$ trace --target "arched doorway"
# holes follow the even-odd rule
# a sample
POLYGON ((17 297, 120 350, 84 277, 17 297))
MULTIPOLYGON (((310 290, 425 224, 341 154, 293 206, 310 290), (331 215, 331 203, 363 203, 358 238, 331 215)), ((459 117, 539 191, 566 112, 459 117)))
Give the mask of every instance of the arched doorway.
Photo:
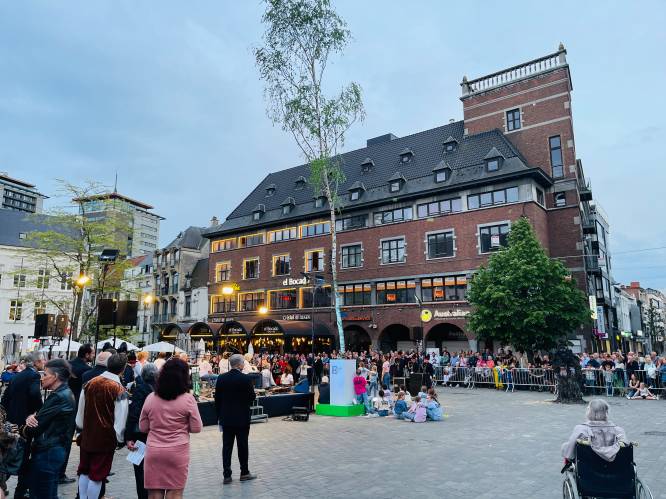
POLYGON ((355 325, 351 325, 344 328, 346 350, 354 352, 368 351, 372 343, 370 336, 361 326, 355 325))
POLYGON ((465 351, 470 350, 470 344, 467 337, 462 329, 454 324, 448 323, 441 323, 435 325, 428 331, 425 342, 426 348, 439 348, 440 352, 445 346, 451 352, 464 350, 465 351))
POLYGON ((384 353, 401 349, 407 350, 413 348, 415 345, 410 336, 410 331, 408 327, 401 324, 393 324, 386 327, 379 336, 379 348, 384 353))
POLYGON ((263 353, 283 353, 284 341, 285 336, 283 329, 277 321, 270 319, 264 319, 257 322, 252 331, 251 338, 251 342, 254 352, 263 353))

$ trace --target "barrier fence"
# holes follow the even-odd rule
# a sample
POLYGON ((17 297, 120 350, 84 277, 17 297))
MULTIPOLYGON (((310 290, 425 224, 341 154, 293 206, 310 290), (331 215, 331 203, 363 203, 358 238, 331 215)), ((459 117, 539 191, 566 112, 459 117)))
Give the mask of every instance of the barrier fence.
MULTIPOLYGON (((511 390, 523 389, 555 392, 557 382, 555 371, 549 368, 459 367, 435 366, 434 381, 438 384, 471 388, 482 387, 511 390)), ((608 372, 600 369, 586 368, 582 370, 583 388, 584 394, 605 394, 611 396, 624 396, 629 394, 633 391, 629 385, 630 376, 625 369, 615 369, 608 372)), ((654 395, 663 395, 666 388, 666 382, 662 382, 659 371, 656 371, 655 376, 650 376, 647 370, 635 370, 634 372, 639 383, 643 381, 654 395)))

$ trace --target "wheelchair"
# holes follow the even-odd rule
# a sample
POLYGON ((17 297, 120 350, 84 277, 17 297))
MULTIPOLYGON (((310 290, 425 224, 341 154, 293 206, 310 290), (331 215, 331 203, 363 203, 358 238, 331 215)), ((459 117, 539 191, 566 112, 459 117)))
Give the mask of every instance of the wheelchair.
POLYGON ((587 440, 578 440, 575 449, 575 459, 563 467, 562 471, 564 475, 563 486, 563 499, 583 499, 602 498, 625 499, 653 499, 653 495, 647 486, 639 479, 633 457, 633 448, 637 443, 623 444, 613 462, 608 462, 596 454, 587 440))

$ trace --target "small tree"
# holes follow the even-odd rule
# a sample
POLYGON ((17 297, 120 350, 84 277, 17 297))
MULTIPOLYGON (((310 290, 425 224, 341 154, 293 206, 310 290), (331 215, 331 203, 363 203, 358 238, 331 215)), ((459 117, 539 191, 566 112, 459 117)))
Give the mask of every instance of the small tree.
POLYGON ((331 98, 324 95, 323 78, 331 54, 341 54, 352 36, 345 23, 331 7, 329 0, 265 0, 266 8, 261 21, 267 26, 263 36, 264 46, 256 49, 254 53, 259 72, 266 85, 265 92, 269 103, 268 114, 273 121, 292 134, 310 167, 310 183, 316 197, 322 194, 327 199, 330 217, 332 286, 341 353, 346 349, 340 311, 340 298, 337 282, 337 237, 335 223, 339 202, 337 192, 339 184, 345 180, 337 154, 344 141, 345 134, 355 121, 364 119, 360 85, 352 82, 331 98))
POLYGON ((509 344, 519 351, 531 353, 537 350, 549 350, 566 343, 566 338, 579 327, 590 323, 590 313, 585 295, 577 287, 566 268, 558 261, 548 257, 539 243, 527 218, 523 217, 513 224, 509 237, 509 245, 490 256, 486 267, 482 266, 472 280, 468 297, 473 309, 469 317, 469 326, 479 339, 493 340, 505 345, 509 344))

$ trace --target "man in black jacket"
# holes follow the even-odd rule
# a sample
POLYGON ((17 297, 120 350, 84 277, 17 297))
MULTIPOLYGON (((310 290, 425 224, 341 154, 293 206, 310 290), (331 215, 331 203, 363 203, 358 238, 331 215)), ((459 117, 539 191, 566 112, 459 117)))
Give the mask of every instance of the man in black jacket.
POLYGON ((107 363, 109 358, 111 357, 112 353, 107 351, 104 351, 97 354, 95 366, 91 369, 82 374, 82 385, 84 385, 94 378, 98 376, 107 371, 107 363))
POLYGON ((68 380, 70 376, 70 367, 68 362, 62 359, 54 359, 45 364, 45 371, 42 381, 43 388, 52 391, 37 414, 32 414, 27 417, 20 433, 27 439, 32 438, 32 454, 29 465, 30 487, 30 496, 42 498, 57 498, 58 477, 65 458, 67 443, 72 441, 73 429, 71 422, 75 409, 75 398, 68 385, 68 380))
POLYGON ((244 362, 243 355, 235 354, 229 358, 230 371, 219 376, 217 380, 215 394, 215 402, 219 425, 223 434, 223 483, 228 484, 232 482, 231 458, 235 439, 238 447, 238 456, 241 470, 240 481, 253 480, 257 476, 250 473, 248 465, 249 452, 248 445, 248 438, 251 418, 250 413, 250 407, 256 396, 254 391, 252 377, 242 373, 244 362))
MULTIPOLYGON (((45 363, 44 356, 41 352, 36 351, 28 354, 25 360, 26 368, 14 377, 3 394, 0 403, 7 412, 7 421, 20 426, 25 424, 26 418, 40 410, 43 405, 40 384, 41 377, 39 373, 43 368, 45 363)), ((28 485, 27 480, 27 466, 23 466, 18 478, 18 483, 14 494, 14 498, 22 498, 27 496, 28 485)), ((30 445, 26 445, 25 463, 27 463, 30 445)))

